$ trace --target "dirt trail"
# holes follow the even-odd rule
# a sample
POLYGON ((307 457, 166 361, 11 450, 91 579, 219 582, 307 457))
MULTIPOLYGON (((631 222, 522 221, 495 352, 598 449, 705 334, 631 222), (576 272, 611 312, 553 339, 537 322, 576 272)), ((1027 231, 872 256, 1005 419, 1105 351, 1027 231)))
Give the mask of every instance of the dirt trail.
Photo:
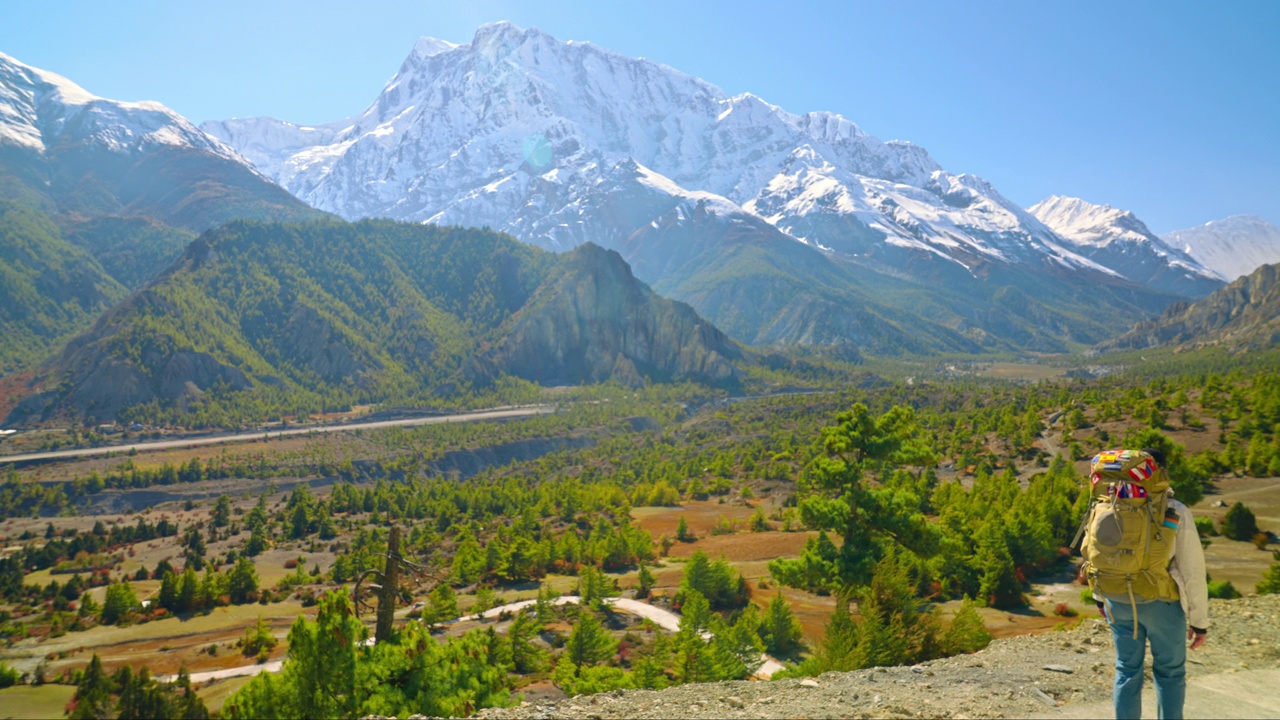
MULTIPOLYGON (((679 630, 680 616, 670 611, 628 598, 606 598, 604 602, 613 608, 649 619, 667 631, 674 632, 679 630)), ((280 672, 283 666, 283 659, 277 661, 204 672, 192 673, 190 677, 193 684, 236 677, 253 676, 265 672, 273 673, 280 672)), ((464 616, 444 624, 450 625, 462 622, 495 619, 506 613, 513 613, 532 606, 536 600, 526 600, 496 607, 482 613, 464 616)), ((766 679, 783 668, 782 663, 764 654, 761 667, 756 671, 756 677, 766 679)), ((561 596, 554 600, 555 605, 576 604, 582 600, 577 596, 561 596)), ((158 678, 168 683, 176 680, 176 675, 169 675, 158 678)), ((365 643, 372 644, 372 639, 365 643)))

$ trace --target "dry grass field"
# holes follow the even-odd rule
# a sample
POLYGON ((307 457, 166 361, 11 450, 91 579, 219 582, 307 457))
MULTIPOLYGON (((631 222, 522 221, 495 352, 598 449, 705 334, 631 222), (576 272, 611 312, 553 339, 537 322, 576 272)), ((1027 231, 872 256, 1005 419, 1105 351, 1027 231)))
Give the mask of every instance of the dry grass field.
MULTIPOLYGON (((1217 526, 1228 509, 1237 502, 1243 502, 1255 515, 1260 529, 1280 534, 1280 478, 1231 478, 1219 479, 1216 483, 1217 492, 1209 495, 1192 509, 1195 516, 1212 518, 1217 526), (1213 507, 1218 503, 1225 503, 1225 507, 1213 507)), ((1265 550, 1259 550, 1251 542, 1235 541, 1220 536, 1212 538, 1205 550, 1206 563, 1213 580, 1229 580, 1241 593, 1250 594, 1273 561, 1271 550, 1280 549, 1278 545, 1271 545, 1265 550)))
POLYGON ((70 701, 75 690, 73 686, 49 684, 39 686, 21 685, 0 690, 0 718, 10 718, 26 720, 37 720, 61 718, 65 715, 64 709, 70 701))

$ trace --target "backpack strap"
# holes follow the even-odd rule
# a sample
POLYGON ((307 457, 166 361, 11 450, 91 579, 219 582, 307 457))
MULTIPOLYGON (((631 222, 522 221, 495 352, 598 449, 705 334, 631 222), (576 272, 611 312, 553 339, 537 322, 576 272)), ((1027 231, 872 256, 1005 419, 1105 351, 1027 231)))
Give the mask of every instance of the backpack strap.
POLYGON ((1098 497, 1094 496, 1091 500, 1089 505, 1083 515, 1077 532, 1073 540, 1068 547, 1073 550, 1078 548, 1087 530, 1094 508, 1099 502, 1098 497))

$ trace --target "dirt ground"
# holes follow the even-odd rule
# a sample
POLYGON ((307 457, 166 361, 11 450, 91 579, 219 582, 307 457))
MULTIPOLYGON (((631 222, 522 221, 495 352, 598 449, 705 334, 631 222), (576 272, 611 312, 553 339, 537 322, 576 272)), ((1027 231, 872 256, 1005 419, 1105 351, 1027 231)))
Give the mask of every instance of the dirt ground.
MULTIPOLYGON (((1216 492, 1208 495, 1191 510, 1196 517, 1211 517, 1218 525, 1229 508, 1237 502, 1242 502, 1254 513, 1260 530, 1280 534, 1280 478, 1242 478, 1228 477, 1216 481, 1216 492), (1225 507, 1213 507, 1222 502, 1225 507)), ((1258 581, 1274 561, 1271 551, 1280 549, 1280 545, 1272 544, 1265 550, 1259 550, 1250 542, 1234 541, 1217 535, 1205 549, 1206 563, 1213 580, 1228 580, 1242 593, 1252 593, 1258 581)))
POLYGON ((755 513, 755 507, 747 504, 726 502, 722 504, 717 500, 710 500, 702 501, 688 501, 681 507, 640 507, 632 510, 632 516, 640 527, 646 530, 656 539, 664 535, 674 538, 680 518, 684 518, 691 532, 700 538, 708 537, 711 530, 722 515, 732 521, 740 521, 744 523, 755 513))

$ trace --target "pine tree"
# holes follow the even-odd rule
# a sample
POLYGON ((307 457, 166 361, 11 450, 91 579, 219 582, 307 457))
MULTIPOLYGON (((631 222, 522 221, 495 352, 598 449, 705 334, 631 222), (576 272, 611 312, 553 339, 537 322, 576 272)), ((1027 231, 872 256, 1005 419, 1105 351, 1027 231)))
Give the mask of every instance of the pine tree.
POLYGON ((760 626, 760 635, 769 654, 782 657, 789 656, 799 650, 803 636, 801 626, 780 590, 768 606, 760 626))
POLYGON ((691 533, 686 520, 682 515, 679 519, 676 531, 676 539, 681 542, 689 543, 694 541, 697 538, 691 533))
POLYGON ((557 596, 548 584, 545 584, 540 587, 538 595, 535 602, 535 609, 537 618, 540 623, 548 623, 554 621, 556 616, 556 609, 555 600, 557 596))
POLYGON ((427 606, 423 613, 422 621, 430 625, 437 624, 447 620, 451 620, 458 617, 460 612, 458 606, 456 594, 451 586, 446 582, 441 582, 429 593, 427 606))
POLYGON ((977 535, 978 548, 974 562, 980 573, 980 594, 989 606, 1004 608, 1019 607, 1024 604, 1021 592, 1021 586, 1002 526, 998 515, 993 512, 979 528, 977 535))
POLYGON ((1280 561, 1272 564, 1266 572, 1256 587, 1256 593, 1260 595, 1265 594, 1280 594, 1280 561))
POLYGON ((964 653, 971 653, 986 647, 992 639, 976 609, 975 604, 967 595, 952 620, 951 624, 942 640, 942 650, 945 655, 954 655, 964 653))
POLYGON ((618 593, 611 578, 594 566, 588 565, 582 567, 579 572, 577 591, 583 605, 598 609, 604 598, 614 596, 618 593))
POLYGON ((103 605, 101 620, 103 624, 115 624, 125 617, 138 603, 136 595, 128 582, 112 583, 107 589, 103 605))
POLYGON ((211 513, 211 519, 214 527, 220 528, 225 527, 229 524, 231 512, 230 499, 226 494, 222 494, 218 498, 211 513))
POLYGON ((100 659, 95 652, 84 672, 73 696, 74 708, 68 717, 75 719, 105 718, 111 716, 113 703, 112 698, 113 683, 104 670, 100 659))
POLYGON ((618 641, 601 623, 594 611, 584 607, 565 645, 565 658, 575 665, 591 665, 607 660, 617 652, 618 641))
POLYGON ((241 556, 227 578, 227 588, 230 602, 234 604, 242 604, 254 601, 258 588, 258 576, 253 562, 246 557, 241 556))
POLYGON ((651 573, 646 565, 641 564, 638 573, 636 598, 643 599, 648 597, 656 581, 655 576, 651 573))
POLYGON ((1227 512, 1222 522, 1221 533, 1230 540, 1249 541, 1258 531, 1255 515, 1241 502, 1237 501, 1227 512))
POLYGON ((843 542, 837 547, 828 541, 828 548, 809 543, 799 559, 776 559, 769 564, 770 573, 785 585, 810 590, 823 589, 849 600, 869 582, 880 559, 900 546, 927 556, 936 550, 937 532, 927 521, 921 509, 921 500, 909 490, 882 485, 873 487, 863 480, 867 471, 889 470, 896 466, 933 463, 934 455, 920 435, 912 408, 895 406, 878 418, 861 402, 848 411, 837 414, 835 426, 823 428, 820 455, 809 464, 801 483, 806 492, 798 505, 803 522, 813 530, 838 532, 843 542))
POLYGON ((540 632, 542 627, 535 616, 526 611, 520 611, 515 617, 506 633, 510 644, 510 654, 515 673, 526 674, 539 672, 546 666, 547 652, 533 642, 533 638, 540 632))

